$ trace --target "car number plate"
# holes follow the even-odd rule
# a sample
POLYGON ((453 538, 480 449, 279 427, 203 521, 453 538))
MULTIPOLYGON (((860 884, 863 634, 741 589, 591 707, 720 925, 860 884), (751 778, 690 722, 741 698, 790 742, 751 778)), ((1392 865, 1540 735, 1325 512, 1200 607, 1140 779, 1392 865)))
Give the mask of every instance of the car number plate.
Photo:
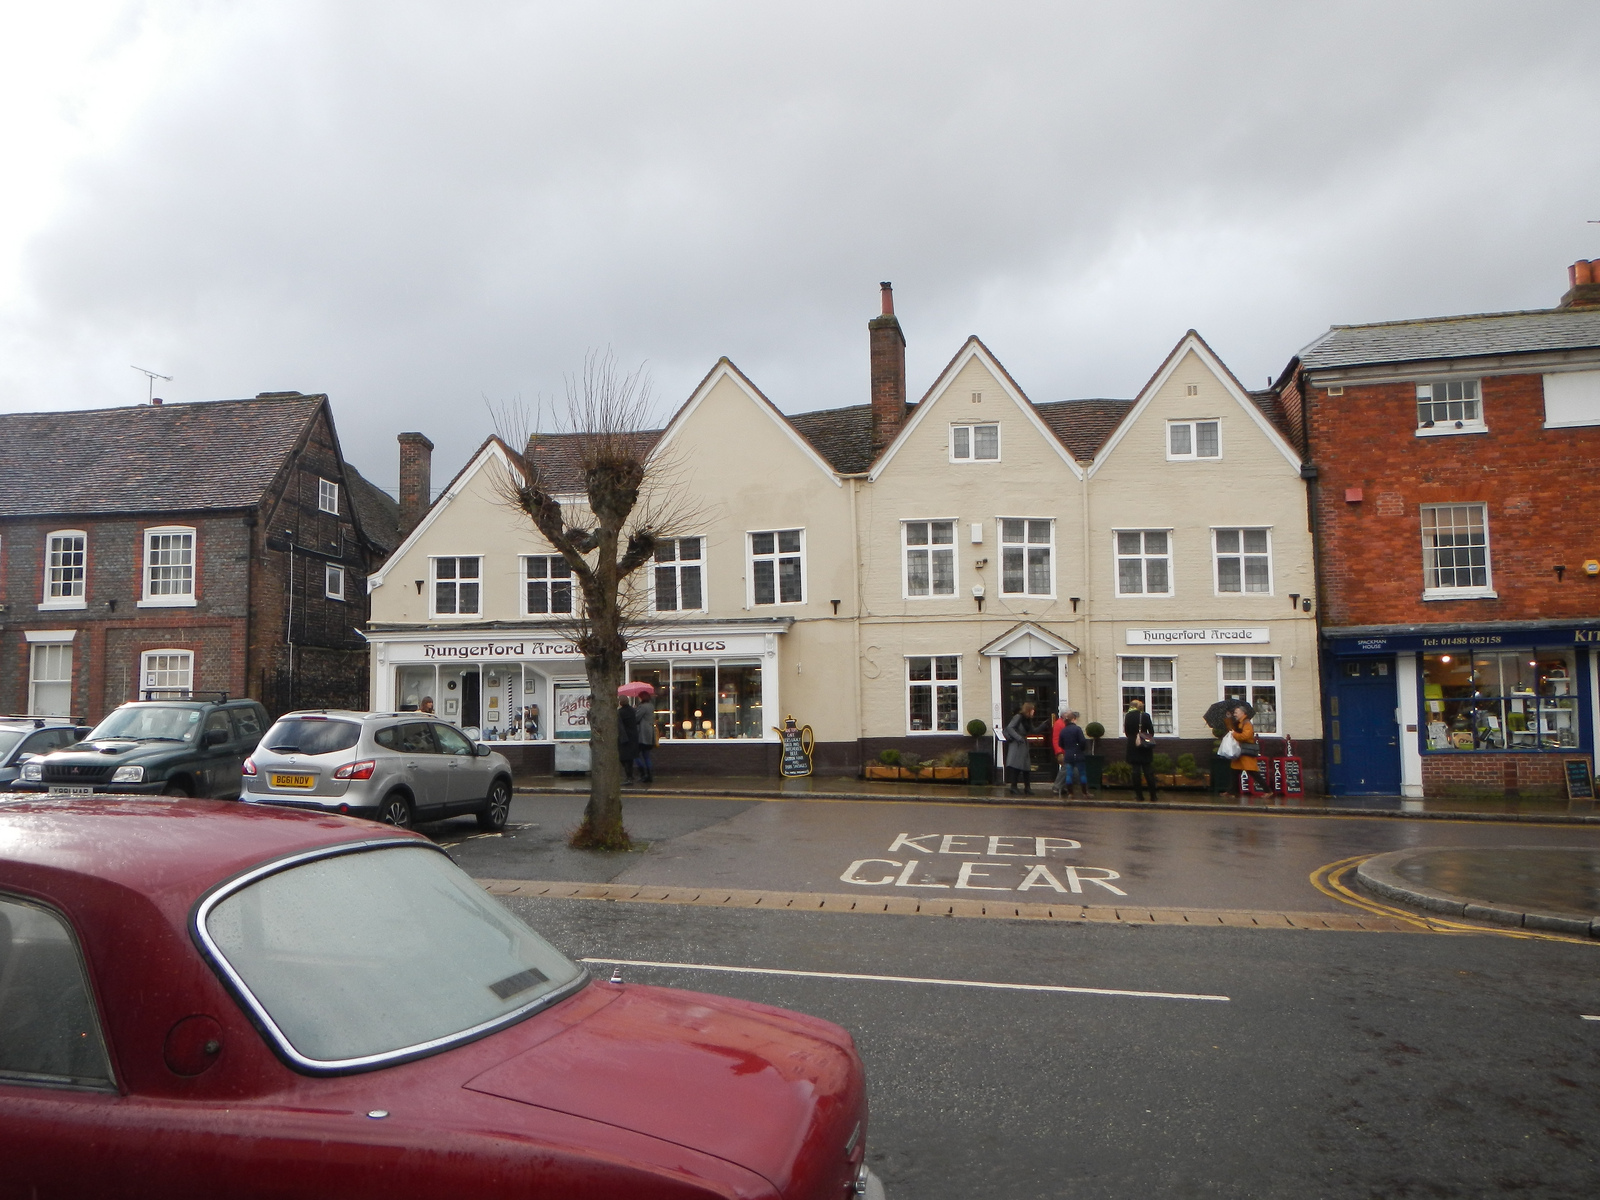
POLYGON ((78 796, 91 796, 95 793, 91 786, 71 785, 51 785, 48 790, 48 794, 55 795, 78 796))
POLYGON ((314 777, 310 775, 292 774, 272 774, 270 778, 271 786, 282 788, 311 789, 315 782, 314 777))

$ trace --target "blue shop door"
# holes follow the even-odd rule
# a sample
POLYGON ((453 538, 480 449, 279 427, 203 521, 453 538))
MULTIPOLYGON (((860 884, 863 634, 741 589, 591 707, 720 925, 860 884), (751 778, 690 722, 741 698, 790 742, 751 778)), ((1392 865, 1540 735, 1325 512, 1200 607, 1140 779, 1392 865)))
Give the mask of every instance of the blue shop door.
POLYGON ((1329 705, 1330 790, 1337 795, 1396 795, 1400 793, 1401 774, 1398 724, 1395 717, 1398 701, 1394 659, 1390 658, 1337 659, 1333 661, 1334 682, 1329 705))

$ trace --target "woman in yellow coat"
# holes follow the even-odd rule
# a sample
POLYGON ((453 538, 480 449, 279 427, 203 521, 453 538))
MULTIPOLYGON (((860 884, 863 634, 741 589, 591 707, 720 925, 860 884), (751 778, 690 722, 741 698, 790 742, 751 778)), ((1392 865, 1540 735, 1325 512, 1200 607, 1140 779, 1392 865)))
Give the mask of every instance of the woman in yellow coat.
MULTIPOLYGON (((1235 783, 1236 793, 1244 794, 1244 773, 1255 775, 1254 785, 1263 795, 1272 795, 1272 789, 1260 767, 1259 750, 1254 754, 1243 754, 1233 761, 1233 766, 1241 773, 1235 783)), ((1226 714, 1226 725, 1228 730, 1241 745, 1256 746, 1256 736, 1252 723, 1244 706, 1235 706, 1226 714)))

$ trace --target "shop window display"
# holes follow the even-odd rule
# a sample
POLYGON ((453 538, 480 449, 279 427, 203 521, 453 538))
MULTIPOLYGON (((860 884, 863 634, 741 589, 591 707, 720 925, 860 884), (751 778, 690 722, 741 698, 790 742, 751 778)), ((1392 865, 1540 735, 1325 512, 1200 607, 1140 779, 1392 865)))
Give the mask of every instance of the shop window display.
POLYGON ((1579 743, 1576 673, 1572 651, 1565 648, 1536 648, 1532 650, 1423 654, 1423 702, 1426 727, 1424 744, 1428 750, 1445 752, 1574 749, 1579 743))
POLYGON ((761 666, 757 663, 718 663, 710 665, 656 662, 630 663, 629 680, 647 682, 656 688, 654 704, 658 740, 757 739, 764 737, 761 666))

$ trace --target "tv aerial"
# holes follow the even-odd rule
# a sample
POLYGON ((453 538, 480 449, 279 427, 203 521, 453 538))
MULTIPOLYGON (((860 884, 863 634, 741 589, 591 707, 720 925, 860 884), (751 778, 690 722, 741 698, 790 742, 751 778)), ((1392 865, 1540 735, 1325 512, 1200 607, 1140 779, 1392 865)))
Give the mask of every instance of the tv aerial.
POLYGON ((173 377, 162 374, 149 369, 130 364, 131 368, 146 376, 148 381, 147 396, 147 403, 151 403, 153 399, 153 383, 157 379, 170 382, 173 377))

